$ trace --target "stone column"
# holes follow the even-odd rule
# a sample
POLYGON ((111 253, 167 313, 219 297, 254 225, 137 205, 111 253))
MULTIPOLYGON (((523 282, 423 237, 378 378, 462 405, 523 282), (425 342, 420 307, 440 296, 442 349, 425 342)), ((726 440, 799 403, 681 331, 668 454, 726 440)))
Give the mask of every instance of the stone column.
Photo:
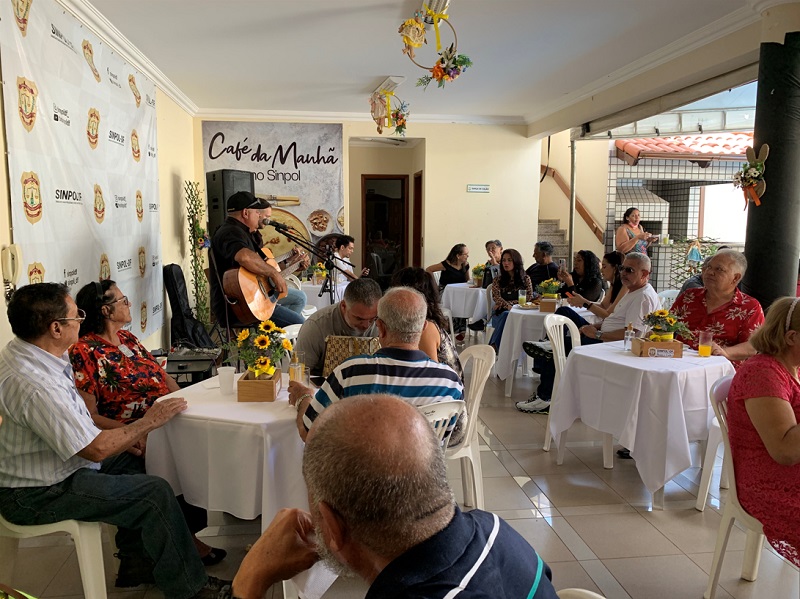
POLYGON ((778 297, 795 295, 800 253, 800 3, 795 0, 750 0, 750 4, 757 13, 762 15, 762 42, 760 51, 758 85, 754 134, 754 147, 757 153, 763 143, 769 144, 770 152, 766 165, 767 190, 761 200, 761 206, 749 205, 745 251, 749 266, 743 282, 743 290, 758 299, 765 309, 778 297))

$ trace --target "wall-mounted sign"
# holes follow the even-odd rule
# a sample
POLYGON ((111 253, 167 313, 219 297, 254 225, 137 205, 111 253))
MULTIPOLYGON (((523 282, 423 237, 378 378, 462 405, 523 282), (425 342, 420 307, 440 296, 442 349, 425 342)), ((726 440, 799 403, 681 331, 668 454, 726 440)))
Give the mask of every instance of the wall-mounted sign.
POLYGON ((486 184, 487 185, 469 184, 467 186, 467 193, 489 193, 490 189, 490 185, 486 184))

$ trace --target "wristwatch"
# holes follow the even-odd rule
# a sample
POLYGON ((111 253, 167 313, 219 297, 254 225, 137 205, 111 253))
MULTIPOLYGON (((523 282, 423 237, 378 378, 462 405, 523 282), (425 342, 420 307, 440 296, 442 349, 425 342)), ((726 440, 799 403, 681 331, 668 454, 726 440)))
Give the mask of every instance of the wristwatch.
POLYGON ((588 302, 584 302, 583 304, 583 308, 586 309, 590 309, 590 303, 588 302))
POLYGON ((602 337, 603 333, 601 330, 597 330, 595 335, 595 339, 598 340, 602 340, 602 337))

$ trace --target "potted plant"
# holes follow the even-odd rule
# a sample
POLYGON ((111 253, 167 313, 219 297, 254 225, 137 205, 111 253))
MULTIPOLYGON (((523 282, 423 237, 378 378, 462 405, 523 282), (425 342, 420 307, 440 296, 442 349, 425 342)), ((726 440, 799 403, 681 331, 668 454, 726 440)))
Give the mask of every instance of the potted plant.
POLYGON ((685 337, 691 337, 693 336, 689 328, 672 313, 665 309, 661 309, 648 314, 644 318, 643 322, 651 328, 651 332, 648 338, 652 341, 672 341, 676 332, 685 337))
POLYGON ((559 290, 563 284, 557 279, 551 278, 541 282, 541 283, 536 286, 536 290, 543 298, 552 299, 559 299, 559 290))
POLYGON ((485 271, 485 264, 476 264, 472 269, 473 282, 476 287, 481 287, 483 283, 483 279, 485 271))
POLYGON ((281 372, 277 366, 286 352, 293 349, 290 341, 284 337, 285 331, 270 320, 265 320, 256 327, 242 329, 235 340, 224 345, 229 354, 228 362, 234 364, 241 362, 246 366, 247 372, 238 380, 238 401, 274 401, 280 388, 281 372))
POLYGON ((312 277, 312 281, 314 285, 322 284, 327 275, 327 270, 322 262, 318 262, 316 263, 312 263, 309 267, 312 277))

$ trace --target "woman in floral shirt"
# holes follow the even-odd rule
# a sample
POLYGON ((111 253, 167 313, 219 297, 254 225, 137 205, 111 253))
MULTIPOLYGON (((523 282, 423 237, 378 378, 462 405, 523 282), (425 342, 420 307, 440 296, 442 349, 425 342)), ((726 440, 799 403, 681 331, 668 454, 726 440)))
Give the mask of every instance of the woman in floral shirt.
MULTIPOLYGON (((69 349, 77 388, 84 400, 96 426, 101 429, 117 428, 141 418, 159 397, 180 389, 174 379, 161 367, 133 334, 123 328, 131 322, 130 302, 112 280, 88 283, 77 294, 76 303, 87 315, 80 328, 80 340, 69 349)), ((178 499, 186 517, 188 526, 193 535, 207 526, 206 510, 188 505, 180 495, 178 499)), ((226 552, 207 545, 195 537, 195 543, 205 565, 213 565, 224 559, 226 552)), ((146 446, 144 440, 127 451, 134 455, 144 457, 146 446)))

